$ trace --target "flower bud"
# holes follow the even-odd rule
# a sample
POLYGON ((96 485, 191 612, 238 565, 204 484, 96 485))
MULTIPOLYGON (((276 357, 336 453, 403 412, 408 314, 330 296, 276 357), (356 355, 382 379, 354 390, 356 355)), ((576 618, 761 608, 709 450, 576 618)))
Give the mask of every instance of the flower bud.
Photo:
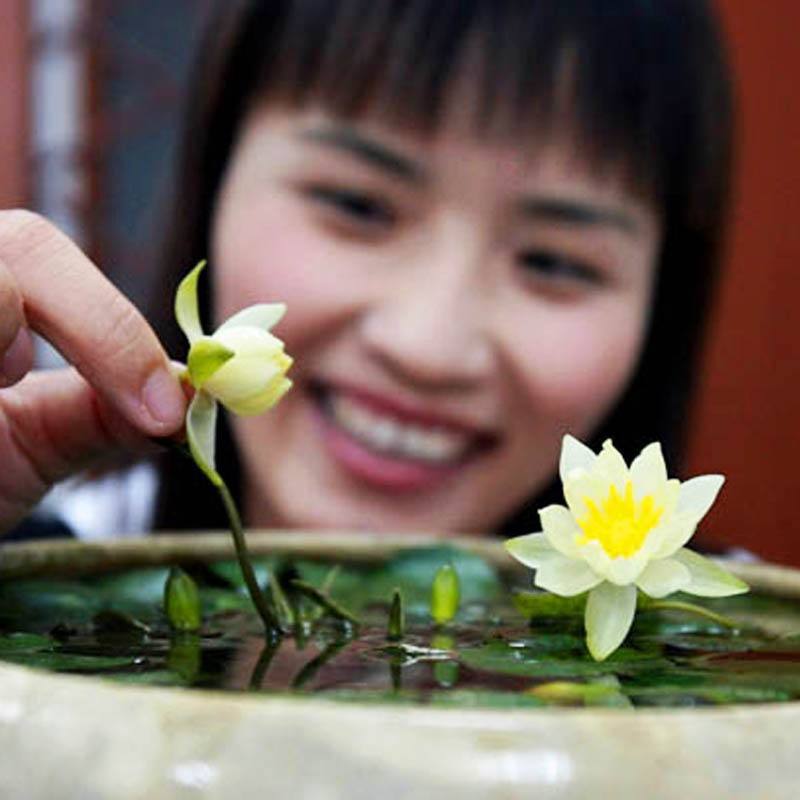
POLYGON ((194 581, 186 572, 174 566, 170 571, 164 590, 164 609, 170 625, 174 630, 183 631, 195 631, 199 629, 201 624, 201 603, 198 588, 194 581))
POLYGON ((271 333, 255 326, 239 325, 221 328, 210 337, 204 337, 192 346, 211 339, 233 354, 195 388, 201 389, 238 415, 247 416, 259 414, 271 408, 291 387, 291 381, 285 376, 293 361, 284 351, 283 342, 271 333))
POLYGON ((444 564, 437 572, 433 580, 431 594, 431 615, 437 624, 444 624, 450 621, 457 612, 460 599, 460 584, 457 572, 450 564, 444 564))

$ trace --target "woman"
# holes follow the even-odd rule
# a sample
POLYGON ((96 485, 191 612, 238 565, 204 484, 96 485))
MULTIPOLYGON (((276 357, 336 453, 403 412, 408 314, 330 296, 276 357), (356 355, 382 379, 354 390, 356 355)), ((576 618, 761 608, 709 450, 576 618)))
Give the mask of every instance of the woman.
MULTIPOLYGON (((194 84, 165 262, 166 287, 205 255, 213 267, 204 309, 216 322, 254 301, 284 301, 290 310, 276 331, 295 360, 293 391, 265 417, 233 421, 219 460, 222 473, 233 477, 248 525, 523 532, 537 525, 531 515, 551 481, 564 431, 596 443, 610 435, 625 454, 659 438, 670 461, 677 458, 696 351, 718 252, 727 192, 730 149, 729 93, 717 33, 706 5, 695 0, 528 2, 298 2, 229 3, 211 23, 194 84)), ((151 331, 64 239, 39 221, 0 229, 0 254, 10 265, 6 343, 11 343, 24 321, 54 340, 90 383, 59 375, 62 385, 27 379, 2 397, 13 467, 2 492, 12 521, 49 482, 108 449, 139 447, 145 437, 174 434, 180 427, 178 388, 152 367, 165 362, 151 331), (84 297, 64 310, 65 290, 74 286, 84 297)), ((189 528, 224 524, 215 502, 190 464, 165 458, 156 527, 189 528)), ((151 316, 171 355, 183 352, 166 306, 151 316)), ((7 351, 9 381, 26 366, 24 336, 7 351)))

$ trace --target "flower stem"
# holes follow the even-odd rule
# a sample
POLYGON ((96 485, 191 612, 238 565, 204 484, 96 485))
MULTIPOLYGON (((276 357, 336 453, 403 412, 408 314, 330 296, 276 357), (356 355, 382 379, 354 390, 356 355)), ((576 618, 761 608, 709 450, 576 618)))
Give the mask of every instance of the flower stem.
POLYGON ((246 544, 241 520, 234 501, 224 481, 214 484, 220 493, 229 521, 239 565, 251 600, 263 622, 268 636, 273 636, 280 628, 279 622, 267 603, 264 594, 258 584, 246 544))
POLYGON ((692 613, 706 618, 723 626, 735 629, 739 627, 737 623, 730 618, 712 611, 704 607, 690 603, 678 601, 651 601, 645 606, 645 610, 679 611, 688 613, 692 613))

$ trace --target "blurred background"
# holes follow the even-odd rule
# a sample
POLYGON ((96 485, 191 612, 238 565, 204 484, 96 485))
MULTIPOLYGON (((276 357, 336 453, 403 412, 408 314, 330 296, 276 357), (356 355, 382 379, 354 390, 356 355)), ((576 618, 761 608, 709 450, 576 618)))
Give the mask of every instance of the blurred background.
MULTIPOLYGON (((800 565, 800 220, 800 114, 795 82, 800 78, 800 52, 796 40, 800 24, 800 4, 795 0, 717 0, 729 41, 730 54, 738 84, 740 119, 739 158, 726 275, 719 295, 692 424, 690 456, 685 473, 724 472, 728 486, 702 528, 705 541, 744 547, 767 559, 800 565)), ((140 306, 154 290, 149 268, 155 231, 170 178, 169 169, 184 78, 203 15, 212 0, 0 0, 0 208, 25 206, 46 214, 81 245, 140 306)))

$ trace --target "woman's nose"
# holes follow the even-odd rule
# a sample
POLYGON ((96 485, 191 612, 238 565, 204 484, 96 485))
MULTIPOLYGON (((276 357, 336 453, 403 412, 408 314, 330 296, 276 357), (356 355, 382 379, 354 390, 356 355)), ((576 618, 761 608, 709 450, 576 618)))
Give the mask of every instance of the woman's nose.
POLYGON ((399 379, 431 389, 469 388, 489 376, 492 363, 492 349, 485 323, 487 299, 476 268, 476 253, 465 253, 443 256, 429 250, 416 264, 405 263, 396 266, 382 290, 362 317, 362 338, 369 352, 399 379))

